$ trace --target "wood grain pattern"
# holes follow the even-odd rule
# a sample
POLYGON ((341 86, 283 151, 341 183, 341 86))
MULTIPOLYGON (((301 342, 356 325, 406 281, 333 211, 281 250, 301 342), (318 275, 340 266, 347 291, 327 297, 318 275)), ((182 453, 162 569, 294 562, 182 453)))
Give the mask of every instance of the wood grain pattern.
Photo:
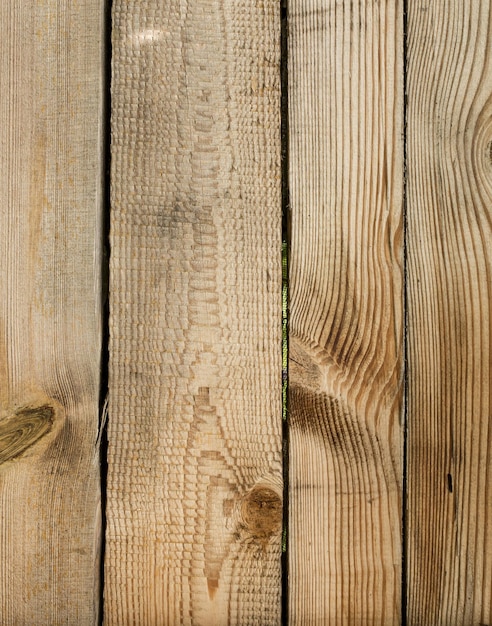
POLYGON ((281 278, 279 20, 277 1, 271 0, 245 4, 235 0, 146 0, 138 2, 113 1, 112 192, 109 451, 105 611, 106 624, 211 624, 278 624, 280 619, 281 433, 281 278))
POLYGON ((408 2, 408 320, 409 346, 408 485, 408 623, 431 626, 492 624, 492 502, 490 486, 492 475, 491 391, 491 333, 492 73, 492 2, 455 0, 444 3, 412 0, 408 2))
POLYGON ((402 1, 292 0, 289 4, 289 49, 290 177, 292 210, 290 284, 290 395, 289 601, 291 624, 394 624, 400 621, 402 444, 401 412, 402 396, 402 347, 403 49, 402 1))
POLYGON ((60 624, 94 625, 98 618, 99 597, 100 489, 97 445, 101 322, 100 315, 100 280, 102 44, 102 6, 98 0, 65 1, 3 0, 0 6, 0 452, 0 621, 3 626, 52 626, 60 624))

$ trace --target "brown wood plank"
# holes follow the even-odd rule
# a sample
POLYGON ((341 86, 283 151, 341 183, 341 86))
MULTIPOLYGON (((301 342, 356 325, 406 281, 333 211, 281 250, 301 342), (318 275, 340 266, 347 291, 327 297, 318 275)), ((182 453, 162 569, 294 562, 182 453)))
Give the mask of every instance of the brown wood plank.
POLYGON ((106 624, 239 624, 278 624, 280 619, 281 441, 281 293, 279 10, 276 0, 248 4, 234 0, 146 0, 134 3, 113 1, 112 190, 109 451, 105 611, 106 624))
POLYGON ((399 1, 293 0, 289 3, 289 48, 290 178, 292 211, 290 281, 290 390, 289 607, 291 624, 386 624, 394 626, 400 622, 402 439, 402 340, 403 56, 403 3, 399 1))
POLYGON ((50 626, 65 624, 92 625, 96 623, 99 603, 100 486, 97 438, 101 341, 100 278, 101 201, 102 5, 97 0, 43 0, 3 0, 0 4, 0 452, 0 621, 3 626, 50 626))
POLYGON ((492 624, 492 501, 490 485, 492 474, 491 393, 491 329, 492 83, 492 3, 488 1, 450 0, 446 3, 409 0, 408 5, 408 328, 409 340, 408 473, 408 623, 433 626, 492 624))

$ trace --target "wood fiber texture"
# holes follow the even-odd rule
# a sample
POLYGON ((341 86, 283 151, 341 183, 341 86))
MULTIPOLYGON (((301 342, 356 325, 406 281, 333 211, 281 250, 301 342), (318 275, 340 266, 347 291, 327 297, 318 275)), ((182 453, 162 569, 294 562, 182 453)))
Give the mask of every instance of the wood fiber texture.
POLYGON ((492 128, 492 3, 488 1, 451 0, 447 2, 408 1, 408 341, 409 345, 408 362, 408 623, 433 626, 487 625, 492 623, 492 491, 491 374, 491 284, 492 128))
POLYGON ((289 132, 291 219, 289 375, 290 384, 289 575, 288 584, 290 624, 309 625, 399 624, 400 619, 402 454, 403 236, 403 3, 398 1, 292 0, 289 4, 289 132))
POLYGON ((4 626, 54 626, 64 624, 91 625, 97 623, 99 603, 100 498, 98 443, 99 386, 101 342, 101 207, 102 9, 100 1, 30 0, 2 0, 0 7, 0 509, 0 622, 4 626))
POLYGON ((234 0, 150 0, 135 2, 113 1, 111 312, 107 535, 105 577, 105 620, 107 624, 273 625, 280 622, 280 542, 282 513, 281 418, 281 264, 279 10, 276 0, 245 3, 234 0))

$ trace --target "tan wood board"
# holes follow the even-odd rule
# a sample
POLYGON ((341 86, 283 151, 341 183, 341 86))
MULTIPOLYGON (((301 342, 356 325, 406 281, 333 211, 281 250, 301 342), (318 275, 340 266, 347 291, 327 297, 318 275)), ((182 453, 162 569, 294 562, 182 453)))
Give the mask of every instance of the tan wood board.
POLYGON ((400 622, 402 453, 403 237, 403 2, 292 0, 289 5, 289 122, 291 221, 289 374, 290 386, 289 574, 289 612, 291 624, 385 624, 393 626, 400 622))
POLYGON ((113 1, 111 311, 107 537, 105 576, 105 620, 107 624, 225 624, 272 625, 280 622, 280 542, 282 511, 281 418, 281 265, 279 11, 276 0, 251 4, 232 0, 148 0, 136 3, 113 1))
POLYGON ((65 1, 3 0, 0 5, 0 509, 0 623, 4 626, 53 626, 64 624, 91 625, 97 623, 99 603, 100 499, 98 441, 101 316, 100 252, 101 228, 102 18, 102 4, 94 0, 65 1))
POLYGON ((408 1, 408 335, 409 339, 408 450, 408 623, 433 626, 492 624, 492 501, 490 485, 492 476, 491 393, 491 308, 492 104, 492 2, 455 0, 444 3, 408 1))

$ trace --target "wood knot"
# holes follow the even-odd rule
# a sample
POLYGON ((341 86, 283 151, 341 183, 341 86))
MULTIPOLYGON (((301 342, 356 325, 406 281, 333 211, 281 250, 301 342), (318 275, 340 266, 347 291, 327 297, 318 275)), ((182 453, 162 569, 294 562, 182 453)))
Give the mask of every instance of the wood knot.
POLYGON ((24 407, 19 409, 11 416, 0 422, 0 464, 14 459, 20 456, 35 444, 52 430, 55 419, 55 411, 53 407, 49 405, 34 407, 24 407))
POLYGON ((277 492, 270 488, 261 486, 253 488, 244 498, 241 507, 241 514, 244 525, 254 538, 265 546, 272 535, 280 531, 282 524, 282 500, 280 496, 277 492))

